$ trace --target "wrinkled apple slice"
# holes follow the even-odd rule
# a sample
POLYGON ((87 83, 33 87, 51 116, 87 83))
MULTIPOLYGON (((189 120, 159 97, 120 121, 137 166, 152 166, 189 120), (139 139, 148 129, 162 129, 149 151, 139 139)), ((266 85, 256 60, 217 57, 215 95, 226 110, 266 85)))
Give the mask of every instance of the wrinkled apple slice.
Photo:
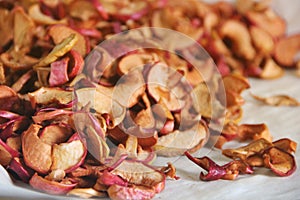
POLYGON ((35 189, 41 191, 46 192, 49 194, 59 195, 68 193, 70 191, 78 184, 76 183, 72 183, 68 184, 52 181, 50 181, 40 176, 36 173, 30 178, 29 184, 35 189))
POLYGON ((145 93, 146 87, 142 73, 140 67, 139 69, 133 70, 126 74, 121 77, 114 88, 113 95, 113 99, 117 100, 121 105, 127 108, 129 108, 133 106, 137 103, 138 103, 140 97, 145 93))
POLYGON ((35 4, 31 6, 30 6, 28 11, 29 15, 35 22, 48 25, 55 24, 67 24, 67 20, 66 19, 56 20, 47 15, 44 14, 40 9, 40 8, 39 4, 35 4))
POLYGON ((134 185, 130 187, 123 186, 117 185, 113 185, 109 187, 107 191, 109 196, 112 200, 116 200, 133 199, 152 199, 155 195, 156 193, 154 189, 152 188, 142 186, 138 186, 134 185))
POLYGON ((250 84, 248 80, 244 77, 239 75, 231 74, 224 77, 223 76, 223 81, 224 87, 226 91, 231 91, 239 94, 246 89, 250 88, 250 84))
POLYGON ((147 84, 147 88, 149 93, 157 102, 161 100, 167 106, 170 111, 174 111, 179 110, 184 106, 184 101, 179 98, 184 94, 177 94, 173 91, 173 87, 170 84, 172 75, 178 73, 173 69, 162 63, 157 63, 156 65, 152 66, 148 74, 146 82, 147 84))
POLYGON ((296 59, 295 61, 296 56, 300 49, 300 34, 296 34, 296 35, 289 36, 282 38, 276 43, 274 53, 274 57, 277 62, 282 65, 288 67, 293 67, 295 64, 296 59))
POLYGON ((51 170, 55 170, 59 169, 64 170, 68 172, 72 171, 79 167, 84 161, 87 151, 83 144, 80 140, 75 140, 67 143, 55 144, 53 146, 52 154, 52 158, 53 162, 52 163, 51 170))
POLYGON ((121 123, 125 116, 125 109, 118 101, 118 99, 112 99, 113 93, 113 89, 111 88, 107 88, 104 90, 100 89, 104 86, 100 86, 97 88, 84 88, 76 90, 76 93, 78 98, 78 102, 81 106, 85 106, 86 105, 91 104, 92 108, 95 109, 97 113, 102 114, 109 114, 111 118, 112 124, 113 127, 121 123), (101 99, 101 103, 97 103, 95 102, 100 99, 101 99))
POLYGON ((121 75, 127 74, 129 71, 133 70, 137 67, 143 66, 144 65, 148 63, 153 63, 159 60, 158 59, 154 54, 146 53, 141 53, 143 52, 139 53, 130 54, 121 59, 119 63, 118 64, 118 73, 121 75))
POLYGON ((67 57, 62 59, 51 63, 50 66, 51 66, 50 69, 51 69, 49 79, 49 84, 51 87, 58 86, 62 85, 69 81, 68 73, 67 72, 68 68, 69 58, 67 57))
POLYGON ((163 136, 159 137, 157 142, 154 147, 155 150, 158 155, 171 157, 169 156, 178 156, 183 154, 187 150, 191 152, 197 151, 200 148, 205 144, 208 138, 209 133, 206 127, 201 123, 198 123, 189 129, 184 131, 176 130, 173 132, 163 136))
POLYGON ((86 55, 87 51, 86 41, 84 37, 81 34, 65 25, 55 25, 49 28, 49 34, 52 38, 55 44, 58 44, 62 42, 65 38, 69 37, 69 35, 75 34, 78 39, 78 40, 75 44, 72 49, 73 49, 80 53, 80 55, 84 57, 86 55))
POLYGON ((33 21, 25 12, 21 7, 17 7, 17 8, 13 10, 14 16, 14 50, 17 51, 23 51, 28 52, 32 42, 32 38, 35 26, 34 22, 33 21))
POLYGON ((276 175, 281 176, 288 176, 292 174, 296 169, 296 163, 294 157, 289 153, 283 151, 276 147, 271 147, 264 152, 263 156, 265 165, 271 169, 276 175))
POLYGON ((200 179, 204 181, 211 181, 221 179, 229 180, 233 180, 236 179, 239 174, 240 173, 247 174, 251 174, 253 173, 253 169, 244 162, 240 160, 238 160, 232 161, 222 166, 220 166, 214 162, 214 161, 207 157, 198 158, 194 157, 190 154, 187 152, 185 152, 185 155, 193 162, 208 172, 209 173, 205 174, 202 172, 200 174, 200 179))
POLYGON ((243 141, 248 140, 256 140, 262 138, 266 139, 267 141, 272 142, 272 137, 270 132, 266 124, 243 124, 238 127, 238 136, 239 140, 243 141))
POLYGON ((52 145, 57 144, 59 144, 66 141, 72 134, 73 133, 71 128, 53 124, 53 125, 46 126, 42 131, 39 136, 42 142, 52 145))
POLYGON ((250 156, 257 154, 261 154, 264 150, 273 146, 273 144, 265 139, 263 138, 262 138, 252 142, 245 146, 234 149, 224 149, 222 152, 222 154, 233 159, 237 159, 239 158, 243 160, 245 160, 250 156))
POLYGON ((251 23, 256 26, 267 32, 269 34, 275 39, 279 38, 285 34, 286 30, 286 23, 283 18, 279 17, 272 9, 269 8, 261 12, 251 11, 250 11, 246 13, 246 17, 250 22, 251 23))
POLYGON ((128 160, 124 160, 121 164, 111 171, 111 173, 119 176, 130 183, 137 185, 141 185, 146 187, 155 188, 155 192, 159 192, 163 190, 165 182, 165 178, 164 174, 159 171, 156 170, 141 162, 130 161, 128 160))
POLYGON ((269 97, 262 97, 252 94, 252 95, 255 99, 260 101, 267 105, 274 106, 300 106, 300 102, 297 100, 287 95, 276 95, 269 97))
POLYGON ((41 67, 44 67, 50 64, 55 61, 60 57, 64 55, 68 52, 74 47, 78 40, 79 40, 77 35, 73 33, 74 34, 70 33, 67 37, 65 37, 58 43, 57 44, 48 55, 42 58, 42 59, 32 68, 37 69, 41 67))
POLYGON ((22 150, 25 164, 39 173, 44 174, 46 174, 50 169, 52 164, 52 160, 51 156, 52 152, 52 146, 46 143, 42 142, 38 136, 38 133, 41 127, 41 126, 34 124, 32 124, 22 135, 22 150))
POLYGON ((273 142, 273 145, 278 148, 289 153, 295 153, 297 148, 297 143, 294 141, 287 138, 283 138, 273 142))
POLYGON ((233 52, 238 56, 243 58, 247 60, 252 60, 254 57, 256 53, 254 48, 252 45, 251 41, 251 37, 247 28, 243 23, 232 19, 233 20, 228 20, 222 25, 220 30, 220 34, 223 39, 228 39, 232 42, 233 48, 233 52))
POLYGON ((27 94, 33 106, 37 104, 43 104, 43 105, 52 103, 53 102, 57 101, 61 104, 67 104, 72 101, 72 97, 73 97, 72 91, 67 91, 57 87, 51 87, 53 88, 45 87, 41 87, 41 88, 33 92, 27 94))

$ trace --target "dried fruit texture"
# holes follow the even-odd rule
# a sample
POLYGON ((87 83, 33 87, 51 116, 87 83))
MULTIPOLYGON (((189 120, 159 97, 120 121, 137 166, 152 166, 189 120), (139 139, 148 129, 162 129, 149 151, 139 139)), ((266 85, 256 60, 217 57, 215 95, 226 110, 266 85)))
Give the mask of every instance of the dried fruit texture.
POLYGON ((226 149, 222 151, 224 155, 233 159, 240 159, 246 163, 250 166, 255 167, 266 167, 271 169, 276 175, 281 176, 289 176, 295 171, 296 167, 296 163, 293 155, 291 154, 296 152, 297 143, 287 138, 282 139, 278 140, 271 143, 264 139, 260 139, 252 142, 245 146, 234 149, 226 149))
POLYGON ((294 98, 287 95, 277 95, 269 97, 262 97, 252 94, 253 97, 257 100, 267 105, 274 106, 299 106, 300 104, 298 100, 294 99, 294 98))
MULTIPOLYGON (((235 139, 244 141, 249 139, 258 141, 245 148, 227 152, 230 156, 245 160, 237 160, 223 166, 219 166, 208 158, 194 159, 210 173, 201 176, 204 180, 225 179, 235 179, 239 173, 252 173, 250 166, 267 166, 280 176, 291 174, 295 168, 292 153, 296 151, 296 143, 288 138, 271 143, 271 137, 265 124, 236 124, 242 117, 242 106, 244 101, 240 94, 250 86, 244 75, 267 79, 280 77, 283 73, 282 67, 293 67, 299 64, 294 58, 299 48, 299 35, 285 37, 286 23, 270 7, 268 0, 260 1, 249 0, 237 1, 235 5, 227 2, 207 3, 195 0, 189 1, 125 1, 72 0, 56 1, 44 0, 39 2, 5 1, 0 4, 0 99, 0 163, 15 173, 16 177, 25 182, 29 182, 33 188, 52 194, 65 194, 83 197, 102 197, 107 194, 113 199, 149 199, 164 189, 166 175, 176 180, 175 166, 169 165, 159 170, 150 165, 156 157, 155 148, 159 155, 170 156, 182 155, 185 151, 194 152, 205 144, 210 132, 215 131, 208 128, 213 118, 221 118, 226 110, 225 126, 218 142, 220 148, 225 142, 235 139), (84 59, 90 50, 106 39, 119 32, 150 25, 179 31, 193 38, 211 54, 214 60, 208 60, 198 63, 204 75, 199 74, 191 65, 176 54, 154 49, 139 50, 123 55, 112 64, 108 63, 111 58, 128 49, 130 37, 145 39, 141 34, 130 35, 118 45, 113 45, 105 50, 98 47, 96 57, 88 57, 90 65, 86 65, 84 59), (225 100, 217 95, 220 80, 215 80, 211 68, 213 61, 217 64, 225 85, 227 105, 223 104, 225 100), (115 151, 107 143, 108 138, 118 145, 114 158, 110 153, 115 151), (92 105, 90 96, 94 94, 97 101, 92 105), (187 97, 191 92, 195 92, 195 98, 187 97), (212 106, 217 107, 217 112, 212 112, 212 106), (138 89, 132 94, 132 88, 138 89), (160 85, 150 84, 153 81, 160 85), (277 153, 283 157, 278 159, 277 153), (127 93, 132 95, 127 99, 127 93)), ((176 39, 167 37, 159 32, 149 33, 159 38, 166 38, 165 42, 172 48, 182 49, 184 44, 176 39)), ((272 104, 298 105, 297 101, 283 97, 262 100, 272 104)), ((194 49, 183 49, 181 53, 189 57, 194 49)), ((159 48, 161 44, 151 44, 154 48, 159 48)))

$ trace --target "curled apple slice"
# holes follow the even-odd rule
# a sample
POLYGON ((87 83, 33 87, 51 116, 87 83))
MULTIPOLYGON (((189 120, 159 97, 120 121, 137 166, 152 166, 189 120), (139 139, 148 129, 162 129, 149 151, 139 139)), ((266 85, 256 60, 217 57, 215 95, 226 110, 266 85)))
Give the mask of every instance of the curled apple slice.
POLYGON ((49 30, 49 34, 52 38, 55 44, 59 44, 60 43, 66 38, 73 34, 75 34, 78 39, 78 40, 74 45, 72 48, 73 49, 80 53, 80 55, 84 57, 86 54, 88 49, 87 46, 85 38, 79 33, 76 31, 72 29, 67 26, 63 25, 53 25, 49 30))
POLYGON ((71 91, 67 91, 57 87, 51 87, 53 88, 45 87, 41 87, 41 88, 33 92, 27 94, 33 106, 37 104, 43 104, 43 105, 52 103, 56 101, 57 101, 61 104, 66 104, 72 101, 72 93, 71 91))
POLYGON ((278 148, 289 153, 295 153, 297 148, 297 144, 296 142, 292 140, 287 138, 283 138, 273 142, 273 145, 278 148))
POLYGON ((224 149, 222 152, 222 154, 226 156, 235 159, 239 159, 237 158, 244 160, 250 156, 263 153, 264 150, 273 146, 273 144, 265 139, 264 138, 260 138, 260 139, 254 141, 245 146, 234 149, 224 149))
POLYGON ((276 175, 281 176, 288 176, 292 174, 296 169, 296 163, 294 157, 294 156, 289 153, 283 151, 276 147, 271 147, 264 152, 263 156, 265 165, 273 171, 276 175))
POLYGON ((189 150, 187 151, 193 152, 201 148, 206 142, 208 138, 209 134, 208 130, 205 125, 204 126, 202 123, 198 123, 189 129, 184 131, 176 130, 173 132, 163 136, 159 137, 157 142, 154 147, 154 150, 155 148, 157 154, 163 156, 177 156, 182 155, 185 151, 189 150))
POLYGON ((128 160, 124 160, 124 161, 111 171, 111 173, 117 175, 121 177, 129 183, 137 185, 141 185, 147 187, 154 188, 156 193, 158 193, 164 189, 165 179, 165 178, 164 174, 160 172, 141 162, 137 162, 128 160))
POLYGON ((53 145, 52 156, 52 163, 51 170, 55 170, 59 169, 64 170, 68 172, 72 171, 79 167, 84 161, 87 151, 83 143, 79 140, 75 140, 67 143, 55 144, 53 145))
POLYGON ((272 141, 272 137, 270 132, 266 124, 243 124, 238 127, 238 136, 239 140, 244 141, 249 139, 252 140, 256 140, 262 138, 263 138, 270 142, 272 141))
POLYGON ((68 184, 52 181, 50 181, 40 176, 36 173, 30 178, 29 183, 33 188, 37 190, 46 192, 49 194, 54 194, 56 195, 65 194, 72 190, 77 184, 78 183, 72 183, 68 184))
POLYGON ((8 167, 8 169, 13 171, 13 172, 17 174, 17 175, 23 182, 28 183, 29 180, 33 174, 33 171, 26 166, 20 159, 21 158, 13 158, 10 163, 8 167))
POLYGON ((50 169, 52 164, 52 160, 51 156, 52 152, 52 146, 46 143, 42 142, 40 138, 38 137, 38 133, 41 127, 41 126, 34 124, 32 124, 22 135, 22 150, 25 164, 39 173, 44 174, 46 174, 50 169))
POLYGON ((73 133, 71 128, 58 125, 54 124, 47 126, 42 130, 42 131, 39 136, 41 140, 42 141, 50 145, 59 144, 66 141, 72 134, 73 133))

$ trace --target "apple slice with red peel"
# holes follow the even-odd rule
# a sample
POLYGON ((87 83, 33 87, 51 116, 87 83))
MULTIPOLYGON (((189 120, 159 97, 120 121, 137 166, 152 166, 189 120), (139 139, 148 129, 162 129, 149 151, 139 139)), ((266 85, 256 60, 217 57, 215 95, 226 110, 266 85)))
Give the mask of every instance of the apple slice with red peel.
POLYGON ((68 55, 70 59, 68 69, 68 75, 70 79, 72 79, 74 78, 82 72, 84 66, 84 62, 83 58, 80 54, 80 53, 75 50, 70 50, 70 53, 69 51, 68 55))
POLYGON ((276 175, 281 176, 288 176, 292 174, 296 169, 296 163, 294 157, 294 156, 287 152, 283 151, 280 149, 276 147, 271 147, 265 151, 263 155, 263 157, 265 165, 266 166, 272 170, 276 175))
POLYGON ((109 187, 107 191, 109 196, 112 200, 116 200, 133 199, 152 199, 155 195, 156 193, 154 189, 152 188, 142 186, 138 186, 134 185, 130 187, 123 186, 117 185, 113 185, 109 187))
POLYGON ((132 161, 128 160, 124 160, 124 161, 111 171, 111 173, 117 175, 121 177, 129 183, 137 185, 139 185, 147 187, 154 188, 156 193, 157 193, 161 192, 164 188, 165 180, 165 175, 159 171, 141 162, 132 161))
POLYGON ((285 66, 286 67, 294 67, 296 62, 295 58, 296 58, 297 53, 299 53, 300 49, 300 34, 294 34, 296 35, 289 36, 282 38, 275 44, 274 57, 277 62, 281 65, 285 66))
POLYGON ((55 144, 53 145, 52 156, 52 163, 51 170, 62 169, 60 170, 65 170, 67 173, 74 170, 80 166, 83 163, 87 153, 87 149, 85 148, 83 143, 79 140, 75 140, 67 143, 55 144))
POLYGON ((45 174, 48 173, 51 167, 52 163, 52 156, 51 158, 52 150, 52 146, 46 143, 42 142, 38 135, 41 126, 34 124, 32 124, 22 135, 22 150, 24 158, 24 161, 26 165, 41 174, 45 174))
POLYGON ((56 182, 54 181, 50 181, 40 176, 36 173, 30 178, 29 183, 34 189, 45 192, 49 194, 59 195, 68 193, 70 191, 78 184, 76 183, 72 183, 68 184, 56 182))
POLYGON ((0 89, 1 93, 0 94, 0 98, 5 98, 10 97, 18 95, 17 94, 14 90, 9 87, 5 85, 0 85, 0 89))
POLYGON ((0 146, 4 147, 5 148, 7 152, 9 152, 12 157, 19 157, 20 155, 20 153, 19 152, 8 145, 3 141, 0 139, 0 146))
POLYGON ((28 183, 29 180, 33 174, 33 171, 26 166, 20 159, 21 158, 13 158, 10 163, 8 167, 9 170, 11 170, 18 175, 18 176, 23 182, 28 183))
POLYGON ((297 148, 297 144, 296 142, 292 140, 287 138, 283 138, 273 142, 273 145, 278 148, 289 153, 295 153, 297 148))
POLYGON ((165 156, 179 156, 183 154, 184 152, 188 150, 188 151, 193 152, 201 148, 207 141, 209 134, 209 132, 206 126, 201 123, 198 123, 189 129, 184 131, 176 130, 174 132, 170 133, 167 135, 159 137, 157 142, 154 147, 155 150, 158 155, 165 156))
POLYGON ((0 145, 0 164, 4 166, 10 165, 9 164, 11 161, 13 157, 11 155, 6 149, 3 145, 0 145))
POLYGON ((73 133, 71 128, 66 126, 61 126, 57 124, 51 124, 53 125, 46 126, 42 131, 39 136, 42 142, 46 143, 50 145, 58 144, 66 141, 72 134, 73 133))
POLYGON ((181 109, 184 105, 185 102, 178 97, 182 97, 182 94, 178 94, 173 91, 172 92, 173 87, 169 85, 172 75, 173 75, 179 72, 177 72, 163 63, 158 63, 151 67, 149 71, 146 82, 147 84, 147 88, 150 96, 151 96, 158 102, 161 100, 167 107, 169 111, 177 111, 181 109))

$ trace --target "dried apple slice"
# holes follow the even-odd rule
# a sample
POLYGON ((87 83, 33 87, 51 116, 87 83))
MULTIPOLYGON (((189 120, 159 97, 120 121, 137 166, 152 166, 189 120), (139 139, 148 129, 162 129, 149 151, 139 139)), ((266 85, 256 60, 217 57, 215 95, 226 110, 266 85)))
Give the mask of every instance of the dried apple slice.
POLYGON ((39 136, 42 142, 52 145, 57 144, 59 144, 66 141, 72 134, 72 129, 66 126, 62 126, 54 124, 47 126, 42 130, 42 131, 39 136))
POLYGON ((232 42, 233 48, 233 52, 238 56, 243 58, 247 60, 252 60, 256 54, 251 42, 251 37, 246 26, 241 22, 231 19, 233 20, 228 20, 222 25, 220 30, 220 34, 223 39, 228 39, 232 42))
POLYGON ((272 37, 264 30, 255 26, 251 26, 249 29, 250 34, 255 47, 259 50, 259 52, 263 54, 268 55, 274 50, 275 45, 272 37))
POLYGON ((295 60, 296 56, 300 49, 300 34, 294 34, 296 35, 289 36, 282 38, 276 43, 274 53, 274 57, 277 62, 281 65, 285 66, 286 67, 293 67, 295 64, 295 60))
POLYGON ((55 144, 53 145, 52 156, 52 163, 51 170, 55 170, 59 169, 64 170, 68 172, 72 171, 79 167, 84 161, 85 157, 87 153, 87 149, 85 148, 83 143, 79 140, 75 140, 67 143, 55 144))
POLYGON ((103 192, 100 192, 92 188, 76 188, 74 189, 73 189, 66 194, 69 196, 75 196, 86 199, 87 198, 98 197, 96 198, 107 197, 107 194, 103 192))
POLYGON ((50 87, 53 87, 62 85, 69 81, 68 73, 67 72, 68 68, 69 58, 67 57, 60 60, 55 61, 50 64, 51 68, 49 79, 49 83, 50 87))
POLYGON ((66 19, 56 20, 47 15, 44 14, 40 9, 40 8, 39 4, 33 4, 33 5, 29 7, 28 12, 30 17, 36 22, 42 24, 50 25, 55 24, 67 24, 67 20, 66 19))
POLYGON ((281 176, 288 176, 292 174, 293 174, 296 169, 296 163, 294 157, 289 153, 283 151, 276 147, 271 147, 265 151, 263 155, 265 165, 271 169, 276 175, 281 176))
POLYGON ((6 31, 0 31, 0 38, 1 38, 0 42, 0 46, 1 48, 5 45, 12 39, 13 39, 13 13, 8 10, 8 9, 1 8, 0 11, 0 26, 3 28, 1 29, 6 31))
POLYGON ((262 66, 262 70, 259 76, 264 79, 273 79, 278 78, 284 75, 284 70, 278 65, 275 62, 272 58, 266 58, 265 62, 264 60, 264 65, 262 66))
POLYGON ((248 80, 244 77, 239 75, 233 74, 231 74, 224 77, 223 76, 223 81, 224 87, 226 91, 231 91, 239 94, 246 89, 250 88, 250 84, 248 80))
POLYGON ((98 86, 98 88, 84 88, 76 90, 76 93, 78 98, 78 102, 80 106, 84 106, 90 104, 91 106, 94 110, 101 115, 102 114, 108 114, 110 117, 112 123, 111 126, 114 127, 121 123, 123 120, 125 116, 125 107, 123 106, 119 103, 119 99, 115 98, 113 100, 113 88, 106 88, 102 86, 98 86), (96 103, 97 99, 101 99, 101 103, 96 103), (104 88, 106 89, 101 89, 104 88))
POLYGON ((243 124, 238 127, 238 137, 240 141, 251 140, 256 140, 262 138, 266 139, 267 141, 272 142, 272 136, 266 124, 243 124))
POLYGON ((130 187, 123 186, 117 185, 113 185, 109 187, 107 191, 109 196, 112 200, 134 199, 151 199, 154 197, 156 193, 154 189, 152 188, 142 186, 138 186, 134 185, 130 187))
POLYGON ((273 144, 265 139, 263 138, 262 138, 252 142, 245 146, 234 149, 224 149, 222 152, 222 154, 233 159, 235 159, 239 158, 243 160, 245 160, 250 156, 263 153, 264 150, 273 146, 273 144))
POLYGON ((156 170, 141 162, 130 161, 128 160, 124 160, 121 164, 111 171, 111 173, 117 175, 121 177, 125 180, 132 184, 139 185, 147 187, 154 188, 156 193, 158 193, 164 189, 165 179, 165 178, 164 174, 159 171, 156 170))
POLYGON ((296 142, 292 140, 287 138, 283 138, 273 142, 273 145, 278 148, 289 153, 295 153, 297 148, 297 144, 296 142))
MULTIPOLYGON (((10 165, 9 164, 11 161, 13 157, 12 156, 9 152, 5 147, 6 146, 0 145, 0 164, 4 166, 10 165)), ((1 141, 2 143, 2 140, 1 141)))
POLYGON ((41 67, 44 67, 50 64, 55 61, 60 57, 64 55, 72 49, 78 40, 79 40, 77 35, 73 33, 71 33, 66 37, 59 41, 61 42, 57 44, 48 55, 40 60, 40 61, 32 68, 37 69, 41 67))
POLYGON ((52 152, 52 146, 41 141, 39 137, 38 138, 38 133, 41 127, 41 126, 34 124, 32 124, 22 135, 22 150, 25 164, 39 173, 44 174, 48 173, 50 169, 52 164, 52 160, 51 156, 52 152))
POLYGON ((72 101, 73 94, 72 91, 67 91, 57 87, 51 87, 53 88, 46 87, 42 87, 34 92, 28 93, 28 96, 34 108, 36 104, 42 104, 44 105, 52 103, 56 101, 57 101, 61 104, 67 104, 72 101))
POLYGON ((254 25, 262 29, 272 36, 275 39, 282 37, 285 34, 286 30, 286 23, 283 18, 279 17, 271 8, 269 8, 261 12, 251 11, 250 11, 245 14, 247 19, 254 25))
POLYGON ((78 183, 72 183, 68 184, 56 182, 54 181, 50 181, 40 176, 36 173, 31 177, 29 183, 33 188, 37 190, 46 192, 49 194, 54 194, 56 195, 65 194, 72 190, 77 184, 78 183))
POLYGON ((52 38, 55 44, 57 44, 61 43, 64 39, 69 37, 70 35, 75 34, 78 39, 78 40, 72 48, 73 49, 80 53, 80 54, 83 58, 86 54, 88 49, 85 38, 79 33, 76 31, 72 29, 67 26, 63 25, 55 25, 49 28, 49 34, 52 38))
POLYGON ((252 94, 252 95, 255 99, 260 101, 266 104, 266 105, 275 106, 300 106, 300 102, 297 100, 287 95, 276 95, 269 97, 262 97, 252 94))
POLYGON ((197 151, 199 149, 205 144, 208 138, 209 133, 206 127, 201 123, 198 123, 189 129, 184 131, 176 130, 173 132, 163 136, 159 137, 157 142, 154 147, 155 150, 158 155, 171 157, 169 156, 178 156, 183 154, 187 150, 191 152, 197 151))

